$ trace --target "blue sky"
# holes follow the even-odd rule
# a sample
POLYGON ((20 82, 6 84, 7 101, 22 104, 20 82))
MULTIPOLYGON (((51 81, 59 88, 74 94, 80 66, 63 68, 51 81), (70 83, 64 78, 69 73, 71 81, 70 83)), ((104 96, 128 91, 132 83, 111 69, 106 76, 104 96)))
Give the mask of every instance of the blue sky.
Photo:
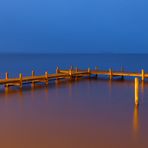
POLYGON ((148 52, 148 0, 1 0, 0 5, 0 52, 40 52, 73 53, 84 53, 115 52, 119 53, 126 52, 130 53, 141 52, 148 52))

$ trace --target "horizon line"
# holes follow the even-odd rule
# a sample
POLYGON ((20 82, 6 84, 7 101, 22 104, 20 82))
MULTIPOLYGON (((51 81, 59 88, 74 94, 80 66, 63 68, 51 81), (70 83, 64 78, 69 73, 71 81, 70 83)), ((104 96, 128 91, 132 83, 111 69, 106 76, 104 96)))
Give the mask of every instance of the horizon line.
POLYGON ((0 54, 148 54, 148 52, 0 52, 0 54))

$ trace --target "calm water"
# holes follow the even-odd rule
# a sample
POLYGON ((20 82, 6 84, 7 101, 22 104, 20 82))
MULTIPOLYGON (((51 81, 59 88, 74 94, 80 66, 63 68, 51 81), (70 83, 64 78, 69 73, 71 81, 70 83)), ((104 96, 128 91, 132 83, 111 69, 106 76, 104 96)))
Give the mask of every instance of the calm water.
MULTIPOLYGON (((29 147, 36 148, 87 148, 96 148, 100 147, 105 148, 129 148, 133 147, 138 148, 144 148, 148 147, 148 96, 148 82, 142 83, 140 85, 140 104, 139 108, 134 108, 134 83, 133 79, 121 80, 119 77, 110 82, 105 76, 104 78, 92 79, 84 79, 76 81, 59 81, 57 82, 51 81, 48 87, 45 87, 44 84, 37 84, 34 89, 29 85, 25 85, 22 92, 18 87, 10 87, 9 90, 5 90, 3 86, 0 87, 0 147, 7 148, 25 148, 29 147)), ((89 65, 92 69, 97 65, 101 69, 108 69, 111 67, 116 70, 118 70, 123 66, 126 71, 140 71, 143 67, 148 73, 148 65, 147 63, 148 55, 102 55, 65 55, 67 54, 58 55, 54 54, 50 55, 4 55, 0 55, 1 76, 3 79, 5 71, 9 71, 11 77, 17 77, 20 71, 25 75, 30 75, 33 68, 36 72, 36 74, 43 74, 47 69, 49 73, 54 73, 57 65, 63 68, 69 68, 70 65, 77 66, 81 68, 88 68, 89 65)))

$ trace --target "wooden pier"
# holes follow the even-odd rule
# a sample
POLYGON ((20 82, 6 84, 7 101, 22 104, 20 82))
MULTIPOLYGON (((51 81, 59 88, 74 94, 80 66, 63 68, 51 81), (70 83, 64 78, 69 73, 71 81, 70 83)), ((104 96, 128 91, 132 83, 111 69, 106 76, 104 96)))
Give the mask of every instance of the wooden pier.
POLYGON ((8 72, 6 72, 5 77, 5 79, 0 79, 0 85, 4 85, 5 87, 14 86, 18 86, 21 88, 22 88, 24 84, 31 83, 32 85, 36 85, 34 84, 37 83, 42 82, 46 84, 44 85, 48 85, 48 82, 51 80, 68 79, 73 80, 77 80, 78 78, 85 77, 91 78, 91 76, 108 76, 111 81, 114 77, 121 77, 123 80, 123 77, 140 77, 143 82, 145 78, 148 78, 148 73, 145 73, 143 69, 139 73, 137 72, 127 72, 123 70, 123 68, 119 71, 113 71, 113 70, 111 67, 110 69, 105 71, 106 70, 99 70, 97 66, 94 70, 89 68, 85 70, 83 70, 76 68, 74 70, 72 66, 69 70, 65 70, 59 69, 57 66, 56 73, 50 74, 47 72, 46 71, 44 75, 36 76, 34 71, 32 71, 32 75, 30 76, 22 76, 24 75, 20 73, 18 78, 9 78, 9 76, 8 72))

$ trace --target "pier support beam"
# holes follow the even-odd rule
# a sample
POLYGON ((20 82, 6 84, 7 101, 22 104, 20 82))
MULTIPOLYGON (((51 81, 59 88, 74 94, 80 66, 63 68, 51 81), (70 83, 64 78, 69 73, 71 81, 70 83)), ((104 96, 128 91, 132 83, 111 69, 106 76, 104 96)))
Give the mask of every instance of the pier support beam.
POLYGON ((141 75, 142 81, 144 81, 145 75, 144 69, 141 70, 141 75))
POLYGON ((113 74, 112 68, 110 68, 109 71, 109 79, 112 80, 113 74))
POLYGON ((135 78, 135 105, 138 106, 139 104, 139 79, 137 78, 135 78))

